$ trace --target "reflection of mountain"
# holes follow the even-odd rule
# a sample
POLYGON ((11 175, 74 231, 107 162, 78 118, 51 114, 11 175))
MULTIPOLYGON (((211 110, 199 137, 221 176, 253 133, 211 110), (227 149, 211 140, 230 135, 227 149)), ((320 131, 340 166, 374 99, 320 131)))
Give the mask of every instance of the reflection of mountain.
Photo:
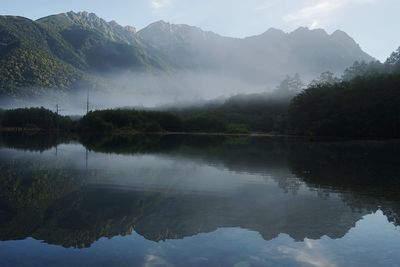
POLYGON ((171 136, 162 138, 109 139, 88 144, 91 149, 111 153, 114 148, 116 152, 133 155, 122 156, 92 153, 90 171, 75 166, 68 159, 44 160, 29 156, 30 152, 19 152, 18 161, 13 157, 6 157, 10 151, 0 151, 1 172, 0 179, 0 240, 7 240, 24 238, 30 236, 49 243, 70 247, 87 247, 100 238, 129 234, 135 231, 149 240, 179 239, 201 233, 210 232, 223 227, 239 227, 258 231, 266 241, 284 232, 299 241, 306 237, 316 239, 326 235, 332 238, 341 238, 365 214, 376 210, 379 205, 391 221, 398 225, 399 206, 395 193, 399 185, 396 175, 397 169, 396 143, 306 143, 259 138, 187 137, 171 136), (170 160, 187 176, 169 176, 162 161, 170 160), (203 179, 207 182, 214 181, 215 191, 204 191, 204 187, 193 185, 200 175, 209 175, 203 179), (139 167, 148 160, 152 169, 159 169, 159 178, 139 167), (117 179, 129 173, 128 186, 117 179), (126 160, 124 170, 113 164, 126 160), (181 185, 186 182, 193 186, 189 189, 181 185), (189 174, 187 164, 194 164, 189 174), (108 179, 109 184, 98 183, 108 179), (140 165, 134 165, 133 161, 139 161, 140 165))
POLYGON ((284 176, 288 174, 287 166, 287 162, 284 156, 284 150, 280 149, 279 142, 276 142, 269 138, 256 138, 217 136, 175 135, 167 135, 165 136, 142 136, 122 137, 104 138, 89 136, 80 140, 85 147, 96 152, 107 153, 112 153, 124 155, 149 154, 168 155, 168 157, 185 158, 211 165, 218 165, 227 167, 231 170, 241 172, 259 173, 264 174, 269 172, 273 169, 277 172, 284 172, 284 176))
POLYGON ((399 177, 400 169, 400 159, 399 155, 400 147, 400 142, 396 141, 389 142, 362 142, 340 143, 324 143, 292 145, 288 150, 288 159, 292 172, 311 187, 320 189, 352 192, 351 197, 344 195, 343 200, 351 206, 355 208, 367 208, 371 210, 377 209, 380 205, 383 211, 390 221, 396 224, 400 224, 400 206, 398 193, 400 189, 400 181, 399 177))
MULTIPOLYGON (((149 240, 158 241, 168 239, 178 239, 204 232, 211 232, 222 227, 241 227, 257 231, 267 240, 271 239, 282 233, 287 233, 297 240, 301 240, 306 237, 317 239, 325 235, 335 238, 341 238, 359 220, 364 213, 353 212, 338 199, 333 199, 326 202, 316 201, 315 196, 306 195, 294 199, 290 195, 286 197, 281 194, 274 194, 273 189, 248 187, 237 194, 230 196, 206 195, 196 194, 192 195, 172 192, 151 192, 119 191, 85 187, 70 193, 59 191, 57 196, 42 200, 39 206, 20 208, 11 206, 4 214, 11 213, 5 219, 6 223, 1 225, 1 239, 17 239, 29 236, 54 244, 62 245, 66 247, 86 247, 101 237, 130 234, 134 230, 149 240)), ((56 186, 64 189, 63 182, 56 186)), ((38 194, 39 198, 48 191, 38 194)), ((30 188, 26 193, 36 191, 30 188)))
POLYGON ((15 159, 9 159, 7 163, 2 157, 0 166, 1 170, 0 182, 1 186, 0 195, 0 235, 1 239, 18 239, 30 236, 42 225, 46 218, 45 211, 60 197, 76 190, 80 187, 82 177, 77 173, 64 170, 61 168, 56 168, 52 170, 48 170, 46 166, 40 163, 37 164, 33 161, 29 161, 21 160, 19 164, 15 159))

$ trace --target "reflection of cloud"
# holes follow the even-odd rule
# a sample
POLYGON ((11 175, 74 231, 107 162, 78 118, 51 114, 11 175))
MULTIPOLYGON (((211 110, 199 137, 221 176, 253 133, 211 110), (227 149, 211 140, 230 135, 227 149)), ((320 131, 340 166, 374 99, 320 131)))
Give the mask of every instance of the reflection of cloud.
POLYGON ((297 11, 286 15, 283 17, 283 21, 301 25, 305 24, 313 28, 318 27, 322 24, 323 20, 327 20, 334 12, 351 5, 358 4, 366 4, 375 2, 378 0, 314 0, 313 3, 307 6, 303 7, 297 11))
POLYGON ((281 246, 277 249, 282 253, 288 256, 292 257, 297 261, 303 263, 309 264, 310 266, 321 267, 337 267, 337 264, 336 264, 330 260, 322 253, 320 245, 317 241, 306 239, 305 238, 304 242, 307 248, 303 249, 294 248, 286 246, 281 246))
POLYGON ((158 267, 156 266, 162 267, 160 266, 167 267, 171 267, 175 265, 170 264, 164 259, 158 256, 149 254, 151 255, 145 255, 145 261, 143 266, 146 267, 158 267))

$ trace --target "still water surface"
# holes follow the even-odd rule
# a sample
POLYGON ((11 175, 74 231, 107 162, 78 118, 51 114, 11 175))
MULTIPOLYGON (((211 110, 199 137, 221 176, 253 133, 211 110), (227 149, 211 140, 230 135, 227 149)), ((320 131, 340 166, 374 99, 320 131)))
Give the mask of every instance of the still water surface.
POLYGON ((74 140, 68 137, 34 136, 3 134, 0 139, 0 266, 130 266, 233 266, 237 267, 260 266, 305 266, 330 267, 343 266, 378 267, 400 266, 400 142, 317 142, 259 137, 255 138, 192 136, 85 137, 74 140))

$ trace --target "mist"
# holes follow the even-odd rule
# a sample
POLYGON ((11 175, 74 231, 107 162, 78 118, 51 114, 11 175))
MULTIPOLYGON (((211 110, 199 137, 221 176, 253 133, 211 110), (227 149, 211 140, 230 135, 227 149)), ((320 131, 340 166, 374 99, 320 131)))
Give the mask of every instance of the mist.
POLYGON ((197 71, 183 71, 171 73, 161 73, 125 72, 111 72, 96 76, 101 78, 96 80, 94 86, 79 86, 67 91, 63 91, 52 89, 42 90, 38 95, 20 98, 2 98, 0 104, 2 109, 8 109, 26 107, 43 107, 55 111, 58 104, 59 113, 65 115, 82 115, 86 113, 87 95, 89 91, 89 110, 120 108, 133 108, 144 109, 175 106, 192 106, 201 105, 212 101, 221 102, 229 97, 240 94, 251 94, 272 91, 275 85, 252 82, 237 76, 217 72, 197 71))

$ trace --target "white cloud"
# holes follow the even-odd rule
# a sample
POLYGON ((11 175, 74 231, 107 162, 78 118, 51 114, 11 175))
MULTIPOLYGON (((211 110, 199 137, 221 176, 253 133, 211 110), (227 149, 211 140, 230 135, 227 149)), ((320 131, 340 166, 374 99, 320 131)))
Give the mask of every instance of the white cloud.
POLYGON ((298 26, 301 25, 306 25, 313 28, 324 26, 325 22, 329 21, 336 13, 343 9, 352 5, 357 5, 368 4, 373 3, 378 1, 376 0, 314 0, 309 4, 292 13, 287 14, 282 18, 285 22, 294 24, 298 26))
POLYGON ((256 11, 261 11, 269 9, 274 6, 275 3, 271 1, 266 1, 268 2, 263 3, 255 8, 256 11))
POLYGON ((171 4, 171 0, 150 0, 150 4, 153 9, 160 9, 170 5, 171 4))

